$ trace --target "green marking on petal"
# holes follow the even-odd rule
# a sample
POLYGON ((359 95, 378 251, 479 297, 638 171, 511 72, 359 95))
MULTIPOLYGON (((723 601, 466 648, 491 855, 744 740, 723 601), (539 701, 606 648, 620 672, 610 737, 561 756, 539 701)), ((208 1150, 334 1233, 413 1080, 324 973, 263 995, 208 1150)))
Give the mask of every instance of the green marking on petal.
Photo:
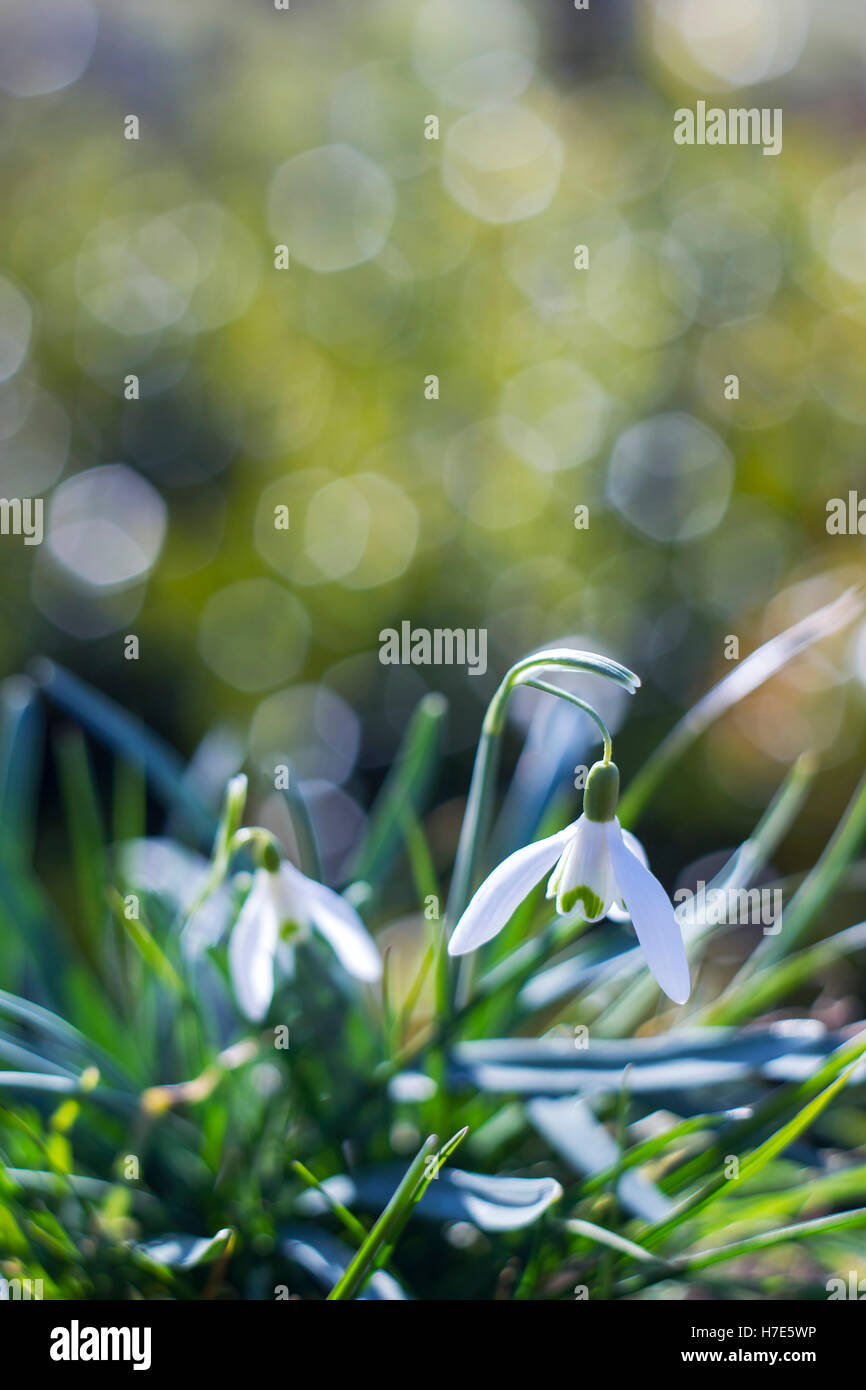
POLYGON ((604 904, 598 895, 586 885, 582 885, 576 888, 569 890, 561 896, 559 904, 560 910, 563 914, 571 912, 579 900, 582 905, 585 916, 590 920, 600 917, 604 908, 604 904))

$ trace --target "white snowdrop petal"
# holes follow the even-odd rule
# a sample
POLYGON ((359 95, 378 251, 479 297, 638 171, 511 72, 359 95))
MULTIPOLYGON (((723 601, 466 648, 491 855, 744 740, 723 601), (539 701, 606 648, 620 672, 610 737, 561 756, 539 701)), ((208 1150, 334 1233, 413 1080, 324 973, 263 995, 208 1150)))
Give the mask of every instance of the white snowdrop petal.
MULTIPOLYGON (((648 857, 640 841, 629 831, 621 828, 621 833, 626 846, 640 861, 645 867, 649 867, 648 857)), ((630 922, 631 918, 627 909, 622 906, 620 900, 615 900, 611 905, 607 913, 608 919, 618 923, 630 922)))
POLYGON ((649 867, 649 861, 648 856, 641 842, 629 831, 620 827, 620 833, 627 849, 647 868, 649 867))
POLYGON ((305 919, 326 939, 346 971, 364 982, 373 983, 382 977, 382 961, 375 944, 358 914, 342 896, 333 890, 307 877, 288 862, 283 862, 280 872, 288 893, 303 911, 305 919))
POLYGON ((563 914, 570 912, 580 903, 584 918, 591 923, 604 916, 616 893, 616 883, 610 860, 605 832, 605 823, 590 820, 583 814, 577 822, 573 839, 562 860, 562 869, 557 886, 557 910, 563 914))
POLYGON ((257 870, 252 887, 244 903, 230 938, 228 956, 233 985, 238 1004, 248 1019, 258 1022, 265 1016, 273 995, 274 979, 274 957, 280 925, 275 886, 266 870, 257 870))
POLYGON ((659 985, 674 1002, 682 1005, 689 997, 691 986, 687 959, 674 909, 662 885, 625 843, 619 823, 616 819, 606 824, 606 837, 619 891, 625 902, 650 970, 659 985))
POLYGON ((456 926, 448 944, 448 953, 453 956, 464 954, 477 948, 494 937, 503 929, 518 906, 557 860, 574 832, 574 826, 570 826, 561 832, 517 851, 497 866, 477 891, 456 926))

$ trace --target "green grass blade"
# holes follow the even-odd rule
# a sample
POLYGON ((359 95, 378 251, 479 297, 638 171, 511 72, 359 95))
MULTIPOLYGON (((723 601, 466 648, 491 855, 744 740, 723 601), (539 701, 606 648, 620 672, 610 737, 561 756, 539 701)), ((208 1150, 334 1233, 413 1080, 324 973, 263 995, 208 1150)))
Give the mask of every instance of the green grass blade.
POLYGON ((803 984, 816 978, 817 974, 827 966, 849 954, 866 949, 866 922, 861 922, 777 962, 770 968, 732 984, 718 1002, 698 1015, 699 1022, 733 1024, 743 1022, 767 1011, 803 984))
POLYGON ((866 1225, 866 1206, 857 1209, 829 1215, 746 1237, 741 1240, 690 1255, 682 1259, 683 1270, 690 1272, 791 1241, 799 1242, 805 1238, 833 1231, 853 1229, 866 1225))
POLYGON ((617 1296, 631 1295, 652 1284, 668 1278, 689 1276, 712 1266, 791 1242, 799 1243, 805 1239, 841 1231, 857 1229, 866 1226, 866 1206, 754 1234, 734 1242, 689 1254, 677 1256, 665 1264, 659 1264, 657 1271, 628 1278, 616 1286, 617 1296))
POLYGON ((33 683, 25 677, 14 677, 5 681, 0 689, 0 825, 2 829, 4 850, 27 862, 31 861, 35 834, 35 810, 42 765, 43 711, 33 683))
POLYGON ((377 885, 400 841, 403 811, 407 805, 419 812, 432 783, 438 761, 443 721, 447 712, 447 702, 441 695, 430 693, 421 700, 415 711, 394 764, 380 790, 372 809, 364 842, 352 866, 351 877, 377 885))
POLYGON ((414 1206, 428 1159, 435 1153, 438 1142, 436 1136, 430 1136, 421 1148, 383 1211, 345 1271, 327 1296, 330 1301, 352 1300, 361 1289, 368 1276, 375 1270, 377 1257, 385 1246, 391 1242, 391 1237, 404 1214, 414 1206))
POLYGON ((569 1219, 564 1223, 567 1231, 596 1243, 604 1245, 641 1263, 658 1263, 658 1257, 634 1242, 613 1231, 582 1219, 569 1219))
POLYGON ((82 734, 77 730, 66 730, 57 741, 57 762, 68 831, 70 837, 81 921, 86 933, 85 945, 89 959, 98 964, 103 946, 107 904, 107 868, 105 850, 105 834, 96 791, 82 734))
POLYGON ((449 1139, 439 1151, 434 1160, 427 1162, 412 1201, 397 1218, 395 1223, 375 1262, 378 1269, 389 1262, 395 1246, 416 1205, 420 1202, 430 1183, 437 1177, 443 1165, 462 1142, 468 1132, 468 1127, 464 1127, 449 1139))
POLYGON ((308 1186, 318 1191, 348 1232, 360 1247, 367 1238, 367 1230, 354 1214, 332 1196, 324 1186, 306 1166, 298 1160, 294 1160, 292 1166, 297 1173, 308 1186))
POLYGON ((866 837, 866 775, 861 780, 822 854, 803 882, 783 920, 782 929, 778 936, 766 938, 759 952, 755 953, 761 966, 769 966, 789 951, 811 927, 818 915, 833 896, 866 837))
MULTIPOLYGON (((740 1162, 737 1182, 743 1183, 753 1177, 773 1159, 790 1146, 818 1117, 833 1098, 847 1083, 856 1066, 855 1062, 834 1079, 830 1084, 805 1104, 799 1111, 740 1162)), ((680 1205, 671 1217, 653 1227, 643 1239, 648 1249, 661 1243, 686 1220, 698 1214, 729 1189, 732 1181, 722 1172, 680 1205)))
POLYGON ((783 1115, 794 1112, 819 1093, 842 1072, 866 1053, 866 1029, 854 1036, 830 1054, 811 1076, 802 1081, 781 1086, 754 1108, 748 1116, 724 1130, 718 1142, 676 1170, 667 1181, 661 1184, 667 1191, 683 1190, 706 1172, 719 1165, 727 1155, 769 1128, 783 1115))
POLYGON ((288 764, 288 787, 281 790, 287 806, 298 849, 299 866, 304 873, 318 882, 324 882, 323 867, 317 837, 306 801, 298 785, 294 769, 288 764))
POLYGON ((361 1289, 368 1276, 388 1260, 413 1210, 443 1165, 458 1146, 467 1132, 465 1128, 456 1134, 437 1152, 437 1136, 430 1136, 419 1151, 384 1210, 340 1279, 328 1295, 329 1300, 346 1300, 354 1298, 361 1289))
POLYGON ((140 721, 55 663, 41 659, 33 665, 34 679, 47 696, 120 756, 143 768, 149 781, 168 809, 180 811, 198 841, 210 847, 216 826, 215 817, 190 788, 182 760, 160 739, 140 721))
POLYGON ((111 904, 115 918, 142 959, 154 976, 175 995, 184 994, 184 985, 176 970, 155 939, 145 923, 140 917, 128 917, 125 908, 124 900, 113 890, 111 896, 111 904))
POLYGON ((732 707, 778 672, 796 656, 827 636, 846 627, 861 614, 864 605, 861 591, 851 588, 838 598, 807 616, 765 643, 741 662, 692 707, 658 746, 626 789, 620 801, 618 816, 623 825, 633 827, 658 785, 704 731, 732 707))

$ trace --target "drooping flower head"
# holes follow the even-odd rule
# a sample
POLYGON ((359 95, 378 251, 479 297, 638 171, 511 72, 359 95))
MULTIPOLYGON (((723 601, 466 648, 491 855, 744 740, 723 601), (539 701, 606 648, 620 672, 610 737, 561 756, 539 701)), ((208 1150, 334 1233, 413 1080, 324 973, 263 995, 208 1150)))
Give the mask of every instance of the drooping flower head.
POLYGON ((494 937, 503 929, 518 906, 552 867, 546 895, 555 899, 558 912, 569 913, 579 904, 588 923, 599 920, 614 906, 622 903, 633 924, 648 965, 658 984, 673 1001, 681 1005, 688 999, 691 987, 687 960, 679 925, 666 891, 645 864, 642 848, 631 834, 623 830, 615 814, 619 791, 619 773, 615 763, 598 761, 587 774, 582 815, 561 832, 517 851, 500 864, 479 888, 455 927, 447 949, 451 956, 466 955, 494 937))
POLYGON ((252 886, 233 929, 229 945, 229 964, 236 997, 244 1014, 253 1021, 260 1021, 265 1015, 273 997, 275 967, 284 929, 305 933, 312 928, 326 939, 346 971, 361 981, 372 983, 382 976, 382 962, 374 942, 358 914, 340 894, 308 877, 288 862, 277 859, 255 870, 252 886))

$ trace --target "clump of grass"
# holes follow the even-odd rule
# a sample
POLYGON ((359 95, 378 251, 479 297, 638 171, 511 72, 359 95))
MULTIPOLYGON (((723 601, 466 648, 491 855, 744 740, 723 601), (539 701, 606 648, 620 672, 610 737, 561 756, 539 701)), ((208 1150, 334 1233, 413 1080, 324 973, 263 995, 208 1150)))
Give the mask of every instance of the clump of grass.
MULTIPOLYGON (((857 788, 827 847, 786 902, 784 930, 755 946, 718 989, 704 961, 722 929, 698 918, 685 933, 695 990, 687 1008, 671 1009, 647 972, 627 925, 559 917, 533 892, 460 989, 446 958, 440 863, 426 836, 445 708, 439 696, 423 700, 371 812, 344 891, 372 933, 391 939, 388 884, 404 874, 418 903, 408 971, 389 950, 381 990, 354 983, 320 941, 301 944, 262 1024, 249 1025, 234 1000, 226 946, 249 882, 249 837, 239 839, 244 782, 232 780, 221 808, 209 806, 179 760, 144 727, 68 674, 51 666, 5 690, 0 768, 0 1081, 0 1274, 8 1281, 41 1281, 45 1298, 356 1298, 548 1299, 650 1297, 687 1283, 714 1297, 774 1296, 792 1242, 802 1248, 783 1295, 807 1298, 859 1261, 866 1215, 866 1135, 861 1110, 866 1029, 831 1031, 790 1004, 814 997, 829 966, 866 948, 866 922, 822 935, 825 910, 851 878, 866 828, 866 783, 857 788), (63 877, 41 881, 38 800, 45 705, 68 718, 52 749, 66 826, 63 877), (160 805, 178 828, 167 836, 147 835, 160 805), (94 746, 109 750, 110 778, 94 776, 94 746)), ((635 822, 655 790, 710 721, 840 620, 836 608, 777 638, 693 710, 625 789, 623 820, 635 822)), ((738 891, 761 879, 802 806, 817 768, 807 755, 794 765, 746 842, 732 854, 714 882, 738 891)), ((450 892, 459 913, 483 860, 496 800, 492 747, 505 715, 497 706, 469 802, 450 892)), ((287 802, 305 872, 320 876, 316 844, 302 796, 293 790, 287 802)), ((565 808, 552 806, 541 829, 559 828, 565 808)))

